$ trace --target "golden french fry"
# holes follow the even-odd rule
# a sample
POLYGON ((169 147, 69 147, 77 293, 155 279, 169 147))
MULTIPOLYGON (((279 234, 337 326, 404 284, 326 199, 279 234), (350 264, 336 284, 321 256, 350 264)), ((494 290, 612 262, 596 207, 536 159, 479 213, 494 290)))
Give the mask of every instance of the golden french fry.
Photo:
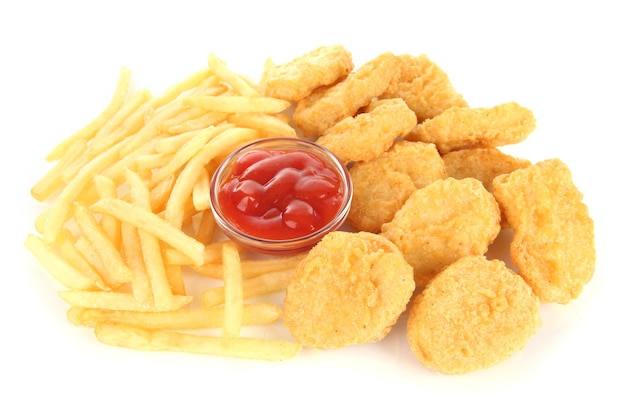
POLYGON ((120 292, 87 291, 79 290, 64 290, 59 292, 60 297, 71 306, 100 309, 115 310, 142 311, 170 311, 180 309, 192 301, 192 296, 174 295, 172 301, 171 305, 167 306, 167 309, 160 309, 152 303, 143 303, 137 300, 133 294, 120 292))
POLYGON ((295 357, 301 350, 301 345, 290 341, 255 338, 233 338, 202 336, 177 332, 161 331, 152 331, 130 326, 121 325, 99 324, 95 328, 95 334, 99 341, 106 344, 140 350, 157 351, 172 351, 223 356, 250 359, 274 361, 286 360, 295 357))
MULTIPOLYGON (((83 255, 76 245, 76 241, 72 235, 67 229, 63 229, 61 234, 57 242, 58 251, 63 260, 91 279, 92 279, 96 287, 92 289, 111 290, 111 288, 103 277, 83 255)), ((89 288, 77 288, 69 287, 73 289, 91 289, 89 288)))
MULTIPOLYGON (((94 327, 99 323, 120 324, 137 327, 149 330, 192 330, 212 328, 221 328, 224 318, 224 307, 204 308, 186 308, 172 311, 156 312, 134 311, 107 310, 78 307, 70 307, 67 313, 68 320, 75 325, 94 327)), ((244 325, 259 325, 276 323, 282 316, 282 310, 275 304, 267 302, 244 304, 242 321, 244 325)))
POLYGON ((235 73, 228 68, 225 63, 214 54, 210 54, 208 61, 209 66, 221 80, 228 84, 242 96, 259 96, 259 92, 251 85, 245 77, 235 73))
POLYGON ((204 245, 169 223, 153 212, 140 208, 128 202, 118 199, 101 199, 90 207, 95 212, 103 214, 109 214, 117 218, 121 221, 126 222, 157 237, 164 242, 189 257, 194 265, 201 265, 204 261, 204 245))
POLYGON ((266 132, 266 136, 282 137, 293 138, 298 137, 297 133, 293 127, 286 121, 282 120, 275 115, 265 114, 243 113, 229 115, 228 121, 233 124, 240 127, 247 127, 261 130, 266 132))
POLYGON ((53 193, 66 185, 62 174, 69 166, 85 152, 87 146, 84 140, 78 140, 72 142, 68 147, 62 157, 31 189, 31 196, 41 202, 49 198, 53 193))
POLYGON ((68 288, 76 290, 92 290, 97 288, 98 286, 94 280, 69 264, 47 244, 40 238, 30 233, 25 240, 25 247, 34 255, 45 270, 62 285, 68 288))
POLYGON ((53 161, 60 158, 71 144, 78 140, 86 141, 92 138, 96 133, 122 106, 125 101, 130 89, 131 78, 131 74, 128 68, 122 66, 119 76, 116 88, 112 97, 108 105, 101 114, 77 132, 65 140, 59 143, 46 157, 46 161, 53 161))
MULTIPOLYGON (((243 298, 246 299, 273 293, 280 291, 284 291, 290 278, 294 273, 295 269, 286 269, 286 270, 271 272, 259 275, 253 278, 245 279, 242 282, 242 288, 243 298)), ((201 295, 202 303, 203 307, 208 308, 225 303, 225 287, 215 287, 204 290, 201 295)))
MULTIPOLYGON (((116 247, 119 247, 121 240, 120 222, 116 218, 107 215, 103 215, 100 221, 101 226, 105 233, 116 247)), ((102 175, 96 175, 94 178, 94 182, 98 194, 100 198, 113 198, 117 197, 117 186, 114 181, 107 177, 102 175)))
POLYGON ((232 243, 228 242, 222 246, 222 255, 224 291, 224 320, 222 328, 223 336, 228 337, 238 337, 242 327, 243 305, 242 276, 241 262, 237 248, 232 243))
MULTIPOLYGON (((138 231, 145 268, 150 281, 154 303, 158 309, 167 309, 172 302, 172 292, 167 278, 166 271, 163 261, 160 242, 156 236, 140 228, 138 231)), ((148 212, 151 212, 150 194, 142 179, 134 172, 127 170, 126 177, 132 201, 135 206, 148 212)))
POLYGON ((210 175, 206 168, 200 171, 200 175, 196 183, 193 188, 192 193, 192 199, 195 210, 199 212, 210 209, 210 175))
POLYGON ((136 228, 127 223, 121 223, 121 241, 122 249, 126 261, 133 274, 133 280, 131 284, 134 297, 143 305, 150 305, 154 303, 152 295, 152 290, 149 278, 145 267, 139 234, 136 228))
POLYGON ((260 96, 256 97, 230 96, 222 95, 220 96, 188 96, 183 99, 183 104, 190 106, 200 107, 209 111, 231 113, 261 113, 274 114, 279 113, 287 109, 291 104, 289 101, 270 97, 264 97, 260 96))
MULTIPOLYGON (((247 279, 267 273, 295 268, 298 263, 304 258, 305 254, 296 254, 272 258, 254 259, 241 259, 243 277, 247 279)), ((192 266, 197 273, 211 277, 218 278, 223 276, 222 264, 218 262, 206 262, 200 266, 192 266)))
POLYGON ((212 75, 212 71, 209 67, 204 67, 192 74, 178 83, 170 87, 160 96, 154 99, 151 104, 155 109, 173 101, 174 100, 185 91, 195 88, 212 75))
POLYGON ((74 218, 83 235, 90 243, 102 261, 103 266, 109 273, 109 277, 114 284, 121 284, 133 282, 133 276, 132 272, 124 260, 120 251, 108 237, 102 228, 95 219, 89 209, 80 204, 76 203, 74 211, 74 218))
POLYGON ((217 259, 212 257, 207 254, 207 250, 209 245, 213 240, 213 236, 216 228, 216 224, 215 219, 211 210, 207 209, 202 212, 201 215, 200 221, 197 228, 196 235, 196 239, 202 242, 204 242, 207 247, 205 250, 205 262, 211 262, 217 259))

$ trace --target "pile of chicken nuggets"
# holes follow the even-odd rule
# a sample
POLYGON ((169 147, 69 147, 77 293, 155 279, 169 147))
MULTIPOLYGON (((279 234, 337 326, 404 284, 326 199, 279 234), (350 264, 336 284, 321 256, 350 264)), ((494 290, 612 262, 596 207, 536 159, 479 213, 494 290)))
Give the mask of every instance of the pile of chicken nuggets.
POLYGON ((566 303, 578 297, 593 275, 595 264, 594 223, 566 164, 557 158, 534 163, 505 153, 500 147, 524 141, 536 127, 533 111, 515 102, 500 103, 490 108, 472 108, 452 85, 448 75, 425 55, 397 55, 386 51, 356 69, 350 52, 341 45, 323 46, 280 65, 268 60, 259 83, 265 95, 293 101, 293 125, 305 136, 334 152, 350 170, 354 188, 352 207, 347 221, 352 230, 330 233, 307 254, 286 289, 283 323, 301 344, 320 349, 333 349, 381 340, 407 311, 407 339, 411 350, 422 365, 445 374, 462 374, 494 366, 524 347, 541 326, 540 303, 566 303), (512 265, 486 255, 491 244, 505 230, 511 229, 510 257, 512 265))

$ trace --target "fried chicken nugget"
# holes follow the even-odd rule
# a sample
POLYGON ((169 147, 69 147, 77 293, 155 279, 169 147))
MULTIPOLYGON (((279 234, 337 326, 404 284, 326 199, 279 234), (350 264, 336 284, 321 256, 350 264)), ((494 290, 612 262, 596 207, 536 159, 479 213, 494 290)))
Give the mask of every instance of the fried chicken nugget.
POLYGON ((326 134, 318 138, 317 143, 331 151, 345 164, 357 161, 371 161, 382 154, 391 147, 396 139, 408 133, 417 123, 415 115, 402 99, 387 99, 378 101, 367 107, 366 111, 353 117, 349 116, 343 119, 329 129, 326 134))
POLYGON ((319 88, 302 100, 298 101, 293 116, 294 125, 300 129, 304 136, 311 137, 325 134, 327 130, 346 117, 355 115, 360 109, 368 105, 372 100, 383 93, 398 70, 396 58, 394 54, 386 52, 369 61, 350 74, 343 80, 331 86, 319 88))
POLYGON ((354 66, 351 53, 341 45, 330 45, 319 47, 284 64, 268 67, 263 73, 259 84, 264 95, 292 101, 298 101, 304 98, 317 88, 334 84, 344 79, 353 70, 354 66))
POLYGON ((589 282, 594 273, 596 256, 594 240, 594 223, 583 200, 583 196, 573 182, 570 170, 564 162, 558 159, 550 159, 513 172, 496 177, 493 183, 493 193, 514 232, 510 249, 512 262, 519 268, 519 273, 529 284, 542 301, 566 304, 580 295, 585 284, 589 282))
POLYGON ((414 191, 436 180, 447 178, 447 174, 444 163, 434 144, 404 141, 400 140, 394 143, 390 149, 376 159, 366 162, 355 163, 350 169, 353 186, 353 196, 351 209, 346 221, 357 230, 379 233, 382 225, 392 219, 395 214, 414 191))
POLYGON ((355 233, 338 231, 329 233, 311 250, 298 266, 287 287, 284 303, 284 324, 293 337, 302 345, 322 349, 335 349, 351 345, 375 342, 385 337, 409 303, 414 290, 412 271, 400 252, 392 243, 379 235, 363 232, 355 233))
POLYGON ((463 96, 456 91, 447 74, 424 54, 416 56, 406 54, 397 56, 400 69, 400 74, 390 84, 381 98, 390 98, 397 97, 402 98, 415 113, 419 122, 432 118, 453 107, 467 107, 468 105, 463 96))
POLYGON ((527 167, 532 163, 525 159, 515 157, 507 154, 496 148, 474 148, 472 149, 464 149, 450 152, 442 156, 448 175, 458 179, 469 178, 475 178, 481 181, 487 190, 491 192, 493 179, 499 175, 511 173, 517 169, 527 167))
POLYGON ((414 278, 418 287, 424 286, 445 267, 464 256, 484 254, 500 232, 500 211, 494 196, 488 192, 479 180, 472 178, 461 179, 448 178, 443 180, 437 180, 414 192, 406 201, 390 222, 383 224, 381 228, 381 235, 392 241, 401 251, 414 270, 414 278))
POLYGON ((416 297, 410 307, 407 325, 407 338, 412 352, 423 365, 444 374, 463 374, 491 367, 503 361, 522 349, 541 326, 540 301, 521 277, 509 269, 499 260, 488 260, 483 256, 468 256, 460 259, 446 268, 434 278, 422 293, 416 297))
POLYGON ((536 122, 531 110, 514 102, 510 102, 487 108, 453 107, 440 114, 417 125, 410 133, 405 136, 406 140, 420 141, 435 144, 442 155, 455 150, 471 148, 488 148, 518 143, 526 139, 535 128, 536 122))

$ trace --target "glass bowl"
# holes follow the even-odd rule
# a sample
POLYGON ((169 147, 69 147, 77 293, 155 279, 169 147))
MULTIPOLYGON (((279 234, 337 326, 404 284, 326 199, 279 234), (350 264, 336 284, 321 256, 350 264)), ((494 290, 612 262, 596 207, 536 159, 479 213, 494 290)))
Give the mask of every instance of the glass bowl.
MULTIPOLYGON (((349 212, 352 200, 353 189, 351 180, 348 170, 340 160, 330 151, 311 141, 293 138, 269 138, 255 141, 239 148, 224 159, 217 168, 211 180, 210 189, 210 205, 217 224, 224 234, 233 241, 252 251, 267 254, 292 254, 308 250, 312 247, 328 233, 337 229, 342 226, 349 212), (228 198, 223 195, 228 182, 234 176, 241 175, 241 168, 236 167, 245 161, 244 155, 250 156, 253 151, 288 153, 295 151, 303 152, 316 158, 334 172, 333 182, 338 179, 338 193, 332 203, 332 208, 325 207, 331 211, 332 216, 326 216, 327 220, 316 226, 315 230, 308 231, 300 235, 283 238, 267 237, 272 232, 269 228, 264 230, 248 231, 232 216, 233 209, 228 207, 228 198)), ((295 162, 296 157, 287 159, 289 165, 291 159, 295 162)), ((281 218, 286 223, 284 212, 281 218)), ((281 166, 285 163, 284 157, 281 166)))

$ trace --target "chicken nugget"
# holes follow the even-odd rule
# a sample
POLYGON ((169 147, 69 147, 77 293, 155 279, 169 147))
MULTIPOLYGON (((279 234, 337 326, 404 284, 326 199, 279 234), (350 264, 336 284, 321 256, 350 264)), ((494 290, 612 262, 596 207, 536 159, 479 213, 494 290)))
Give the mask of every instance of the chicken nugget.
POLYGON ((565 304, 578 297, 594 274, 596 255, 594 240, 594 223, 583 200, 583 196, 573 182, 570 170, 564 162, 558 159, 550 159, 513 172, 496 177, 493 182, 493 193, 514 233, 510 249, 512 262, 519 268, 519 273, 529 284, 542 301, 565 304))
POLYGON ((467 178, 469 177, 479 179, 488 191, 492 190, 492 180, 499 175, 511 173, 517 169, 529 166, 531 162, 525 159, 518 158, 507 154, 496 148, 474 148, 472 149, 465 149, 449 152, 442 157, 449 176, 459 179, 467 178))
POLYGON ((443 180, 438 180, 415 191, 406 201, 390 222, 383 224, 381 228, 381 234, 393 242, 401 251, 414 270, 415 281, 418 287, 424 286, 446 266, 465 256, 485 254, 489 246, 500 232, 500 213, 498 205, 492 194, 488 192, 479 180, 472 178, 461 179, 447 178, 443 180))
POLYGON ((510 102, 487 108, 453 107, 440 114, 417 125, 410 133, 405 136, 406 140, 420 141, 435 144, 442 155, 455 150, 473 148, 488 148, 518 143, 526 139, 535 128, 536 123, 532 111, 514 102, 510 102))
POLYGON ((443 161, 434 144, 429 144, 418 142, 400 141, 395 142, 391 148, 382 155, 372 161, 355 163, 350 169, 353 186, 353 196, 351 209, 346 220, 354 229, 376 233, 380 232, 382 224, 389 222, 411 194, 416 190, 436 180, 446 178, 447 174, 443 161))
POLYGON ((379 156, 392 146, 395 140, 409 132, 417 124, 415 115, 401 99, 389 99, 379 101, 373 106, 368 106, 364 112, 353 117, 349 116, 343 119, 329 129, 326 134, 318 138, 317 143, 331 151, 345 164, 357 161, 369 161, 379 156))
POLYGON ((488 260, 483 256, 468 256, 460 259, 449 266, 436 276, 410 306, 407 324, 407 338, 412 352, 423 365, 444 374, 463 374, 491 367, 503 361, 522 349, 541 326, 540 301, 525 281, 499 260, 488 260))
POLYGON ((346 117, 355 115, 360 109, 366 106, 375 98, 382 94, 397 72, 396 57, 391 52, 386 52, 369 61, 350 74, 342 81, 327 87, 321 87, 302 100, 298 101, 293 116, 294 125, 300 129, 304 136, 311 137, 325 134, 327 130, 346 117))
POLYGON ((284 304, 284 324, 293 337, 302 345, 322 349, 335 349, 351 345, 375 342, 385 337, 407 306, 413 294, 414 286, 411 268, 396 247, 386 239, 378 235, 364 232, 354 233, 338 231, 329 233, 310 251, 297 267, 294 275, 288 283, 284 304))
POLYGON ((463 96, 456 91, 447 74, 424 54, 417 56, 405 54, 398 56, 399 74, 390 84, 381 98, 390 98, 397 97, 402 98, 415 113, 419 122, 432 118, 453 107, 467 107, 468 105, 463 96))
POLYGON ((264 95, 292 101, 298 101, 304 98, 317 88, 334 84, 344 79, 352 70, 354 66, 351 53, 341 45, 330 45, 319 47, 284 64, 268 67, 263 73, 259 84, 264 95))

